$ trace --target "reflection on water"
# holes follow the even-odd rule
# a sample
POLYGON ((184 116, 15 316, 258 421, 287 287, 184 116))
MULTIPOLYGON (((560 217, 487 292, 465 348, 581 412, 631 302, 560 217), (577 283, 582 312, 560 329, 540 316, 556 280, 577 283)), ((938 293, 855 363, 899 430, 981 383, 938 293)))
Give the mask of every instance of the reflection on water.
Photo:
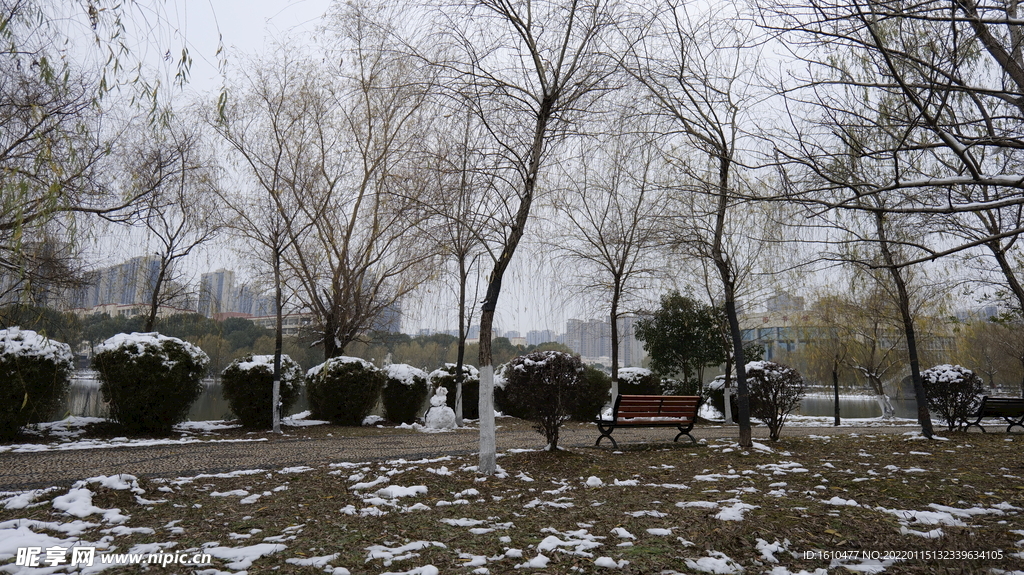
MULTIPOLYGON (((55 414, 55 419, 62 419, 69 415, 93 417, 107 417, 109 410, 103 400, 98 381, 94 372, 76 372, 72 379, 68 398, 55 414)), ((223 399, 221 381, 210 378, 203 380, 204 391, 191 407, 188 419, 194 421, 234 419, 227 400, 223 399)), ((304 388, 302 388, 299 399, 286 415, 300 412, 308 408, 304 388)))
MULTIPOLYGON (((107 417, 108 409, 102 398, 95 372, 77 372, 72 380, 68 399, 55 415, 55 419, 61 419, 69 415, 99 417, 107 417)), ((228 403, 222 396, 222 387, 219 380, 205 379, 203 393, 190 409, 189 420, 196 421, 233 419, 228 403)), ((872 396, 855 396, 845 395, 840 397, 840 417, 845 418, 876 418, 882 415, 880 407, 872 396)), ((811 416, 834 416, 834 401, 831 395, 809 395, 802 400, 797 414, 811 416)), ((897 417, 916 419, 916 402, 906 399, 890 399, 897 417)), ((304 387, 302 388, 299 399, 287 415, 309 409, 304 387)))
MULTIPOLYGON (((846 396, 840 395, 840 418, 874 418, 881 417, 882 410, 873 396, 846 396)), ((796 413, 800 415, 815 416, 834 416, 834 397, 828 396, 813 395, 804 397, 796 413)), ((914 400, 889 398, 894 408, 896 417, 916 419, 917 415, 917 406, 914 400)))

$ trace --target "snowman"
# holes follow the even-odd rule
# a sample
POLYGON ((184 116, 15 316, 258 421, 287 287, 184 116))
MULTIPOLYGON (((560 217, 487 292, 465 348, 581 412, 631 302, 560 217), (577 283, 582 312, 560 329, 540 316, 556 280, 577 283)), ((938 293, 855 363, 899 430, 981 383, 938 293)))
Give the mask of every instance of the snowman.
POLYGON ((433 429, 453 429, 456 425, 456 420, 454 411, 447 404, 447 394, 448 390, 443 386, 439 386, 430 400, 431 406, 425 414, 425 427, 433 429))

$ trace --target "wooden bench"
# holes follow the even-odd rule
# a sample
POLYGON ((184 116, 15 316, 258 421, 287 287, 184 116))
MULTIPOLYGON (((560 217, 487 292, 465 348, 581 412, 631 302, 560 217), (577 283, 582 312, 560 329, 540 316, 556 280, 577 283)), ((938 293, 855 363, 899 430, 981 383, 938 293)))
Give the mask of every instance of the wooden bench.
POLYGON ((1024 398, 1001 398, 984 396, 978 410, 977 418, 974 422, 968 423, 965 429, 969 429, 972 426, 976 426, 984 432, 985 430, 980 423, 983 418, 992 417, 1002 417, 1008 424, 1007 433, 1015 426, 1020 426, 1024 429, 1024 398))
POLYGON ((693 427, 701 401, 701 397, 695 396, 622 395, 618 395, 613 406, 611 419, 598 418, 595 422, 601 434, 594 445, 599 446, 602 439, 607 437, 615 448, 619 447, 611 434, 617 428, 673 427, 679 430, 674 441, 686 434, 694 444, 696 439, 689 433, 693 427))

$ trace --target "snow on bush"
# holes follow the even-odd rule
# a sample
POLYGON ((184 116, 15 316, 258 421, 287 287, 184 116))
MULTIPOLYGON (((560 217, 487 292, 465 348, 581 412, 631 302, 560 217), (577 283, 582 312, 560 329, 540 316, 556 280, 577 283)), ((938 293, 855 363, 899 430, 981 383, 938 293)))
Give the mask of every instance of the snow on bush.
POLYGON ((749 403, 750 415, 764 422, 769 429, 769 433, 771 441, 778 441, 783 427, 787 418, 799 405, 804 393, 802 376, 793 368, 770 361, 755 361, 745 365, 749 395, 749 403))
POLYGON ((982 379, 970 370, 958 365, 943 364, 935 366, 922 372, 921 374, 929 408, 937 413, 946 421, 949 431, 966 426, 970 418, 977 413, 984 390, 982 379))
MULTIPOLYGON (((270 428, 273 424, 273 397, 274 355, 258 355, 248 354, 233 361, 222 373, 222 382, 223 396, 229 403, 232 410, 239 418, 243 426, 249 428, 270 428)), ((281 355, 279 408, 281 414, 285 414, 298 398, 304 375, 301 366, 287 355, 281 355)))
MULTIPOLYGON (((463 390, 463 419, 479 419, 479 372, 476 367, 464 364, 462 368, 463 380, 462 384, 463 390)), ((431 388, 435 388, 440 384, 448 390, 447 405, 454 409, 456 400, 457 387, 455 378, 457 364, 447 362, 444 367, 435 370, 428 375, 428 382, 431 388)))
POLYGON ((73 367, 73 356, 69 345, 51 340, 33 331, 14 327, 0 330, 0 438, 9 439, 15 436, 19 428, 26 424, 48 421, 68 391, 70 378, 73 367))
POLYGON ((338 425, 360 426, 376 404, 387 379, 385 373, 368 362, 359 358, 341 356, 329 359, 323 363, 307 371, 307 392, 313 419, 327 420, 338 425))
POLYGON ((560 426, 569 419, 584 397, 587 389, 586 381, 581 377, 584 370, 580 358, 570 354, 554 351, 541 351, 512 359, 506 372, 505 401, 510 411, 535 423, 535 429, 544 435, 548 442, 548 449, 556 451, 560 426))
POLYGON ((383 402, 386 420, 396 423, 413 423, 421 412, 430 390, 427 381, 428 376, 425 372, 417 368, 404 364, 390 364, 385 369, 387 381, 383 389, 383 402))
POLYGON ((93 368, 97 371, 104 400, 109 404, 111 418, 122 425, 127 433, 169 433, 174 424, 184 421, 192 404, 202 393, 202 379, 206 374, 209 358, 200 348, 188 342, 156 333, 117 334, 99 345, 93 359, 93 368))
POLYGON ((619 393, 629 395, 662 395, 661 383, 661 379, 649 370, 644 368, 632 367, 618 369, 619 393))

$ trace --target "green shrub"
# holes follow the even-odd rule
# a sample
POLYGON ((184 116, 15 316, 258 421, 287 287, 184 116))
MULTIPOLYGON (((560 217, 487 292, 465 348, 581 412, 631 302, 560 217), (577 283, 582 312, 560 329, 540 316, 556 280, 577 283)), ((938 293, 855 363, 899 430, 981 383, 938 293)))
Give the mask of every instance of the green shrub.
POLYGON ((73 357, 70 347, 66 344, 51 340, 30 330, 23 330, 16 327, 0 331, 0 439, 10 439, 16 436, 19 429, 26 424, 49 421, 57 407, 67 394, 73 365, 73 357))
POLYGON ((587 384, 582 375, 583 365, 579 357, 562 352, 544 350, 513 358, 504 371, 505 387, 505 401, 518 413, 524 414, 524 418, 535 423, 535 429, 544 435, 548 443, 548 449, 553 451, 557 449, 560 426, 575 413, 586 396, 587 384))
POLYGON ((580 390, 581 396, 575 408, 571 412, 572 420, 589 422, 598 418, 602 410, 610 401, 611 377, 603 371, 589 365, 585 365, 583 371, 580 375, 582 385, 580 390))
MULTIPOLYGON (((273 424, 273 387, 274 355, 258 355, 248 354, 233 361, 222 373, 222 383, 223 397, 228 401, 232 411, 236 414, 245 428, 270 428, 273 424)), ((279 402, 280 415, 285 415, 298 398, 304 375, 302 368, 287 355, 281 355, 281 376, 279 402)))
POLYGON ((394 423, 413 423, 423 412, 427 396, 430 391, 427 381, 427 374, 421 370, 405 364, 391 364, 386 367, 387 382, 383 389, 383 404, 386 419, 394 423))
POLYGON ((969 420, 977 413, 984 390, 982 379, 970 370, 958 365, 943 364, 928 369, 921 373, 929 409, 935 411, 946 421, 949 432, 966 426, 969 420))
POLYGON ((620 368, 618 371, 619 394, 626 395, 662 395, 661 383, 661 379, 649 370, 644 368, 633 368, 620 368))
MULTIPOLYGON (((479 371, 473 366, 464 364, 462 369, 463 377, 463 419, 479 419, 479 371)), ((446 363, 444 367, 431 372, 428 378, 428 382, 431 388, 435 388, 439 385, 443 385, 448 391, 446 404, 454 410, 456 399, 456 363, 446 363)))
POLYGON ((307 392, 312 418, 326 420, 339 425, 360 426, 377 403, 387 379, 386 375, 367 361, 357 358, 343 356, 330 359, 307 372, 307 392))
POLYGON ((790 413, 797 408, 804 393, 802 376, 793 368, 769 361, 757 361, 746 364, 746 370, 749 398, 750 415, 764 422, 769 429, 769 436, 772 441, 778 441, 783 426, 790 413))
POLYGON ((200 348, 182 340, 154 333, 117 334, 100 345, 93 359, 93 367, 98 373, 101 393, 109 406, 111 419, 120 424, 127 433, 169 433, 174 425, 186 419, 191 406, 204 390, 201 381, 205 374, 209 358, 200 348))

